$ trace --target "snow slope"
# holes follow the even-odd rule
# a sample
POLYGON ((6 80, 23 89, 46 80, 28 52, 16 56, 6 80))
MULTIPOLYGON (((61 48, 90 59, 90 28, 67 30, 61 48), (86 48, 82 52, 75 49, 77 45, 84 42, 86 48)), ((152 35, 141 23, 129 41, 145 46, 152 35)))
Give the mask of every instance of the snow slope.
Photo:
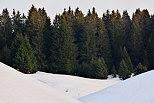
POLYGON ((66 94, 71 96, 75 98, 79 98, 81 97, 97 91, 107 87, 114 84, 115 83, 116 83, 120 80, 117 78, 105 80, 93 79, 89 79, 75 76, 63 75, 54 74, 48 73, 38 72, 35 74, 31 74, 29 75, 49 85, 50 86, 51 86, 65 93, 66 94))
POLYGON ((139 75, 126 80, 122 82, 116 84, 107 88, 92 94, 86 96, 79 99, 81 101, 84 103, 154 103, 154 84, 153 80, 154 76, 154 71, 150 71, 139 75))
POLYGON ((43 83, 38 81, 33 78, 19 72, 8 66, 3 64, 4 63, 0 63, 0 103, 80 103, 80 102, 62 93, 47 85, 43 83))

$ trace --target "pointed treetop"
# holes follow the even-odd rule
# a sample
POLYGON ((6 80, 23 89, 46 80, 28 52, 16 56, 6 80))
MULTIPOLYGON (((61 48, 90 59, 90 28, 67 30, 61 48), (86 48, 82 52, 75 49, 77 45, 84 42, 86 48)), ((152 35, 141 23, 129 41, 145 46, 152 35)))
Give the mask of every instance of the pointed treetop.
POLYGON ((98 17, 97 13, 94 7, 93 6, 92 13, 93 15, 97 17, 98 17))
POLYGON ((32 3, 32 5, 31 9, 35 8, 35 7, 32 3))
POLYGON ((82 18, 83 14, 82 11, 80 11, 78 7, 77 7, 75 11, 75 16, 81 16, 82 18))
POLYGON ((67 11, 71 11, 71 7, 69 5, 69 10, 67 11))
POLYGON ((64 8, 63 16, 64 15, 66 15, 66 8, 64 8))
POLYGON ((21 12, 17 11, 17 15, 20 15, 20 13, 21 12))
POLYGON ((140 14, 141 12, 140 8, 138 8, 137 10, 136 8, 135 14, 140 14))
POLYGON ((90 9, 89 8, 87 15, 87 16, 91 16, 92 14, 90 9))
POLYGON ((126 9, 124 12, 123 10, 123 15, 128 15, 128 11, 126 9))
POLYGON ((4 9, 3 10, 2 14, 5 15, 9 15, 9 13, 7 9, 8 8, 4 9))
POLYGON ((116 13, 117 17, 121 17, 121 15, 118 9, 117 9, 116 13))
POLYGON ((112 11, 112 15, 115 15, 115 11, 113 9, 112 11))
POLYGON ((92 14, 96 14, 96 11, 94 6, 92 9, 92 14))
POLYGON ((108 10, 107 8, 106 14, 110 14, 109 8, 108 10))
POLYGON ((13 14, 15 17, 16 14, 15 9, 13 9, 13 14))
POLYGON ((143 15, 147 17, 150 17, 150 15, 147 9, 144 9, 142 12, 143 15))
POLYGON ((129 17, 130 18, 129 14, 128 13, 126 9, 124 12, 123 10, 123 13, 122 17, 124 18, 125 17, 129 17))

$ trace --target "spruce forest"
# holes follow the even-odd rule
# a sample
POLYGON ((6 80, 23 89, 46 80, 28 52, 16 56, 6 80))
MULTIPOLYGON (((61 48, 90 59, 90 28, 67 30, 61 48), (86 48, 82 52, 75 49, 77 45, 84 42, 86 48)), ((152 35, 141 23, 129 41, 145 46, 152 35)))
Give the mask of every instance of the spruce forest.
POLYGON ((63 13, 55 16, 52 22, 44 8, 40 8, 38 9, 32 6, 29 11, 27 16, 26 16, 18 11, 13 10, 13 14, 9 14, 8 10, 5 8, 0 16, 0 61, 24 73, 33 73, 37 71, 74 75, 91 78, 106 78, 110 73, 115 77, 117 73, 122 79, 126 79, 130 77, 131 73, 133 73, 136 75, 145 72, 149 70, 154 69, 154 15, 150 15, 150 13, 145 9, 143 10, 137 9, 132 16, 129 16, 128 12, 124 11, 121 15, 118 10, 114 11, 107 10, 102 17, 97 16, 97 11, 93 7, 85 16, 79 8, 72 10, 69 6, 68 10, 64 9, 63 13))

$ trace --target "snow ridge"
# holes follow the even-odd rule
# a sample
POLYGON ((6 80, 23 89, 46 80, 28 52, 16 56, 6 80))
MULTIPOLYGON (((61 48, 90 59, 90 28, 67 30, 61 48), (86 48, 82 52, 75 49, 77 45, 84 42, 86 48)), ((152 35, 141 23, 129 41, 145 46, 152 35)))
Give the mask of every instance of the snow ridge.
POLYGON ((154 70, 147 72, 131 78, 116 84, 111 86, 107 88, 91 94, 81 98, 79 100, 83 102, 84 103, 154 103, 154 82, 152 82, 152 80, 154 77, 154 70))
POLYGON ((47 85, 41 82, 36 80, 33 78, 29 76, 19 72, 12 68, 2 63, 0 63, 0 103, 82 103, 66 95, 61 92, 58 91, 50 86, 47 85))

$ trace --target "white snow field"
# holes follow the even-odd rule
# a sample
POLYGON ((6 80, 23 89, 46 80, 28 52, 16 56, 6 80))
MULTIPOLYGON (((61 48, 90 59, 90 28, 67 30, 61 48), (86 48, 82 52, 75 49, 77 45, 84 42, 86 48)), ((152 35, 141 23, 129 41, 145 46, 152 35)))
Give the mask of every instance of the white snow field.
POLYGON ((8 66, 2 63, 0 63, 0 103, 80 103, 80 102, 56 90, 50 86, 47 85, 29 76, 19 72, 8 66))
POLYGON ((153 83, 154 75, 154 71, 150 71, 139 75, 126 80, 122 82, 116 84, 107 88, 92 94, 86 96, 79 99, 81 101, 84 103, 154 103, 154 81, 153 83))
POLYGON ((77 99, 81 97, 97 91, 112 85, 118 82, 119 82, 119 78, 114 78, 105 80, 93 79, 89 79, 75 76, 65 75, 54 74, 48 73, 38 72, 35 74, 31 74, 29 75, 49 85, 50 86, 51 86, 63 92, 68 95, 74 97, 72 98, 77 98, 77 99))

